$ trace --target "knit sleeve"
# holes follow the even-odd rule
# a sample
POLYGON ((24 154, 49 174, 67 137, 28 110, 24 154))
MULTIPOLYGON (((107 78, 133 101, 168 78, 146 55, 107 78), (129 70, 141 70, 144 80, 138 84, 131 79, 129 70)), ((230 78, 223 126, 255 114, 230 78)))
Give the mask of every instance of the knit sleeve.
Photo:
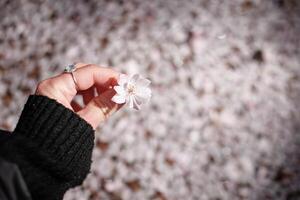
POLYGON ((19 167, 31 193, 33 199, 43 199, 45 200, 62 199, 66 190, 82 183, 90 169, 91 161, 91 157, 94 141, 94 130, 88 123, 72 111, 56 101, 44 96, 30 95, 26 103, 16 127, 11 138, 4 143, 0 148, 0 152, 1 156, 9 161, 16 163, 19 167))

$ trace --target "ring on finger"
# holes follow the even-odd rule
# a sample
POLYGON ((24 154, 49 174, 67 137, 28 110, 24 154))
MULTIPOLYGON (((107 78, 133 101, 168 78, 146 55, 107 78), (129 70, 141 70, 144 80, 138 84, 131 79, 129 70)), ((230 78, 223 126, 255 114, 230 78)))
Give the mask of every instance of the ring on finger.
POLYGON ((64 73, 70 73, 74 82, 74 83, 76 87, 76 89, 80 88, 78 87, 78 83, 76 78, 74 74, 74 73, 76 70, 76 64, 69 64, 71 65, 66 66, 64 70, 64 73))

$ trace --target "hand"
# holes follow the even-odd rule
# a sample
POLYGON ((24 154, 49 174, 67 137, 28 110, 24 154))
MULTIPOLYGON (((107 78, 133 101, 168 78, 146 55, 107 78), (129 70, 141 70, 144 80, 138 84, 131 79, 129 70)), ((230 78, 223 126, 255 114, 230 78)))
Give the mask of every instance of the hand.
POLYGON ((70 73, 63 73, 57 76, 45 80, 39 83, 36 90, 36 94, 46 96, 55 100, 77 113, 81 117, 87 121, 94 129, 109 116, 118 110, 122 105, 114 103, 111 99, 114 96, 115 92, 112 88, 115 84, 116 86, 119 73, 109 68, 97 66, 92 64, 77 63, 76 66, 76 71, 73 73, 76 79, 77 83, 76 85, 70 73), (83 108, 73 100, 76 95, 81 95, 85 104, 83 108), (95 88, 98 94, 98 95, 95 94, 95 88))

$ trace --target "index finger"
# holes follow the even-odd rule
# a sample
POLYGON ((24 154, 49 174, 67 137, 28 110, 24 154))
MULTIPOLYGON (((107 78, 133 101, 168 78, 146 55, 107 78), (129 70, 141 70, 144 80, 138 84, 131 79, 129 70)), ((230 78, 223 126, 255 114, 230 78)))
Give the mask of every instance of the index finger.
POLYGON ((73 73, 76 78, 77 82, 77 91, 85 90, 91 87, 92 86, 96 86, 104 88, 107 88, 116 84, 120 73, 112 69, 107 67, 103 67, 92 64, 88 64, 84 66, 82 66, 79 68, 74 72, 73 73))
POLYGON ((113 86, 116 85, 119 74, 119 73, 114 70, 110 68, 98 66, 93 64, 89 64, 87 65, 78 67, 73 73, 74 76, 76 80, 76 84, 72 78, 72 74, 68 73, 64 73, 52 78, 53 82, 53 83, 57 83, 57 89, 62 89, 62 92, 69 95, 69 100, 73 100, 72 99, 77 93, 79 91, 85 90, 93 86, 99 87, 102 88, 109 88, 109 86, 113 86), (67 87, 62 87, 62 86, 66 86, 67 87))

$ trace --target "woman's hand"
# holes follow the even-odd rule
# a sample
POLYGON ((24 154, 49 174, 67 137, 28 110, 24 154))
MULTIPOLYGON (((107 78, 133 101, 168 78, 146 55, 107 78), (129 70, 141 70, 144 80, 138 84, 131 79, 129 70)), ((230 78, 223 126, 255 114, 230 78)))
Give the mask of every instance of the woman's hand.
POLYGON ((121 106, 110 100, 114 96, 115 92, 112 88, 115 84, 116 86, 119 73, 109 68, 97 66, 92 64, 77 63, 76 66, 76 71, 73 73, 76 79, 77 83, 76 85, 70 73, 63 73, 57 76, 45 80, 39 83, 36 90, 36 94, 43 95, 56 100, 57 101, 75 112, 89 123, 94 129, 110 115, 118 110, 121 106), (74 101, 74 98, 77 94, 82 95, 85 106, 82 107, 74 101), (98 96, 95 95, 95 89, 96 89, 98 96))

